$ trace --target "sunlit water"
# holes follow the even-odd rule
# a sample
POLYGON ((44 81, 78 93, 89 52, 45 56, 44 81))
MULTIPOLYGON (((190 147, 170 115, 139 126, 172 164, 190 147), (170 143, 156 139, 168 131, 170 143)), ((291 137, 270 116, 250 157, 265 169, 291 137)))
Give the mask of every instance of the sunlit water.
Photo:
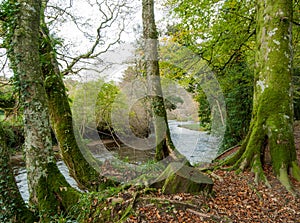
MULTIPOLYGON (((217 153, 218 147, 218 139, 204 132, 190 130, 184 128, 178 127, 178 125, 185 124, 190 124, 187 122, 169 121, 169 125, 171 133, 171 137, 175 146, 179 152, 186 156, 190 163, 194 165, 200 163, 204 163, 211 162, 215 157, 217 153)), ((27 177, 26 170, 23 166, 15 170, 16 176, 16 181, 22 196, 25 201, 28 202, 29 196, 27 181, 27 177)), ((70 176, 67 168, 65 164, 60 160, 57 164, 59 169, 71 186, 78 189, 77 185, 74 179, 70 176)), ((112 153, 107 151, 101 155, 110 156, 117 154, 114 152, 112 153)), ((137 159, 143 159, 143 157, 137 157, 137 159)), ((102 158, 99 156, 100 160, 102 158)))
POLYGON ((193 122, 187 122, 169 121, 169 126, 172 140, 175 146, 179 152, 186 156, 190 163, 194 165, 194 164, 206 162, 211 162, 216 156, 218 149, 219 140, 215 137, 204 132, 199 131, 195 131, 184 128, 178 127, 180 125, 192 123, 193 122))

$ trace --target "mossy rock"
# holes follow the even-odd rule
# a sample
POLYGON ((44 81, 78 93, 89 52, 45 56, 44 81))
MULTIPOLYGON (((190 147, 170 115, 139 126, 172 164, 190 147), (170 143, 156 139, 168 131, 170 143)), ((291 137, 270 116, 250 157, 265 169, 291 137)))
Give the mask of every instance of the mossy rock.
POLYGON ((191 193, 196 194, 202 192, 208 193, 212 192, 213 185, 213 181, 206 175, 205 175, 195 168, 184 165, 181 163, 174 162, 169 164, 165 171, 158 177, 156 182, 152 186, 156 188, 162 188, 162 193, 166 194, 185 193, 191 193))

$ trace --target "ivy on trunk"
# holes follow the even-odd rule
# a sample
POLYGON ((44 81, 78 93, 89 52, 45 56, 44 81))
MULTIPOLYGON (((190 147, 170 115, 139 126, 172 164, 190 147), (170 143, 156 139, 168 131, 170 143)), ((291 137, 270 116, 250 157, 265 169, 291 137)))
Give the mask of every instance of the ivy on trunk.
POLYGON ((37 207, 43 221, 49 221, 50 216, 66 210, 71 206, 77 203, 80 194, 68 184, 64 177, 59 171, 53 154, 50 129, 49 117, 46 94, 43 81, 39 51, 39 40, 40 18, 42 5, 42 1, 28 0, 17 0, 19 9, 15 16, 13 31, 11 38, 11 44, 8 49, 10 59, 12 64, 19 89, 21 102, 24 110, 24 124, 25 144, 24 148, 25 152, 28 184, 30 196, 29 204, 37 207))

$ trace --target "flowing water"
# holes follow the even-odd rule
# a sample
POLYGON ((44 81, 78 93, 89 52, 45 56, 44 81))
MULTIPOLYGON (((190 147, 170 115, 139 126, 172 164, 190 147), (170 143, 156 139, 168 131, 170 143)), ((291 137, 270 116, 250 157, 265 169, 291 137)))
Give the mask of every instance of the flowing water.
POLYGON ((211 162, 215 158, 218 151, 219 139, 215 137, 204 132, 199 131, 195 131, 180 127, 177 126, 187 124, 192 124, 192 122, 180 122, 171 120, 169 122, 169 126, 171 134, 172 141, 179 152, 186 156, 186 157, 192 165, 200 163, 211 162))
MULTIPOLYGON (((169 125, 171 133, 171 137, 175 146, 179 152, 186 156, 190 163, 194 165, 200 163, 208 163, 212 161, 215 157, 217 153, 219 141, 218 139, 204 132, 190 130, 185 128, 177 127, 180 125, 185 124, 189 124, 192 122, 181 122, 169 120, 169 125)), ((115 156, 117 155, 122 158, 129 157, 133 159, 134 163, 138 164, 143 161, 154 155, 153 152, 141 151, 134 150, 134 155, 132 149, 124 148, 120 148, 119 150, 113 151, 106 151, 101 155, 110 156, 115 156)), ((16 177, 16 181, 22 196, 27 203, 29 196, 27 182, 27 178, 26 169, 23 167, 18 167, 15 171, 16 177)), ((64 176, 71 186, 78 189, 77 185, 74 179, 69 176, 68 170, 65 164, 61 161, 57 162, 58 167, 64 176)), ((101 158, 106 158, 102 157, 96 155, 96 157, 101 158)))

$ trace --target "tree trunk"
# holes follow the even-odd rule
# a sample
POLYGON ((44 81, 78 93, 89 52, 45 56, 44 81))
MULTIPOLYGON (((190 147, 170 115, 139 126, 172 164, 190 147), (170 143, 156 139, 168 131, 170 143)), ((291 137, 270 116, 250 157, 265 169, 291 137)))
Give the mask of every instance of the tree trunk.
POLYGON ((39 52, 39 36, 41 7, 42 1, 32 0, 20 0, 17 20, 12 39, 12 49, 8 49, 17 80, 19 81, 20 96, 24 111, 24 124, 25 144, 26 166, 28 177, 28 184, 30 196, 30 204, 37 206, 39 211, 44 213, 40 216, 48 221, 50 215, 57 214, 62 210, 66 210, 77 202, 79 198, 79 194, 74 188, 70 187, 56 165, 52 148, 49 118, 45 89, 44 89, 39 52))
POLYGON ((143 26, 143 35, 145 43, 144 49, 145 51, 145 69, 147 77, 148 95, 151 101, 152 112, 154 121, 154 125, 156 141, 156 152, 155 157, 157 161, 163 160, 168 157, 173 161, 177 162, 176 167, 180 166, 181 168, 170 168, 171 164, 166 168, 167 174, 163 174, 157 179, 161 182, 152 186, 158 187, 162 186, 162 190, 167 193, 175 193, 183 191, 189 193, 198 192, 207 188, 200 182, 195 182, 195 179, 188 174, 184 177, 182 173, 194 172, 188 168, 190 164, 185 157, 176 150, 171 139, 166 112, 160 78, 158 58, 158 36, 155 23, 154 14, 154 0, 143 0, 142 3, 143 8, 142 12, 143 26), (161 181, 161 177, 166 179, 161 181))
POLYGON ((51 122, 59 145, 62 157, 69 170, 70 175, 75 179, 81 189, 96 190, 100 190, 108 186, 113 184, 113 182, 100 176, 100 173, 95 169, 99 167, 99 161, 95 160, 86 145, 81 141, 81 137, 77 130, 73 128, 73 120, 68 98, 59 68, 54 49, 47 25, 43 20, 42 22, 41 37, 42 43, 40 47, 40 52, 43 58, 42 69, 45 80, 45 87, 48 98, 48 103, 51 122))
POLYGON ((173 144, 171 140, 170 133, 167 120, 167 117, 161 85, 160 78, 158 58, 158 36, 155 23, 154 12, 154 0, 143 0, 142 3, 143 11, 142 9, 143 29, 144 44, 145 58, 145 69, 147 77, 148 87, 148 95, 151 101, 152 110, 154 122, 154 126, 156 139, 156 154, 155 156, 156 160, 161 160, 169 156, 173 152, 174 148, 173 144))
POLYGON ((7 147, 7 144, 4 138, 4 134, 2 126, 0 124, 0 205, 1 203, 0 220, 2 222, 16 222, 14 223, 23 222, 30 223, 35 222, 36 218, 33 213, 29 210, 21 196, 14 177, 12 168, 10 162, 10 156, 9 151, 7 147))
POLYGON ((265 164, 271 164, 275 175, 288 190, 293 191, 289 179, 288 174, 290 174, 298 180, 300 180, 300 170, 297 162, 293 131, 293 115, 292 92, 292 51, 291 46, 292 32, 292 1, 288 0, 279 0, 275 1, 267 0, 259 0, 258 5, 257 28, 257 45, 255 81, 252 118, 249 132, 243 144, 241 149, 229 162, 236 162, 236 167, 243 169, 249 167, 256 173, 256 181, 262 180, 267 182, 262 167, 265 164))

